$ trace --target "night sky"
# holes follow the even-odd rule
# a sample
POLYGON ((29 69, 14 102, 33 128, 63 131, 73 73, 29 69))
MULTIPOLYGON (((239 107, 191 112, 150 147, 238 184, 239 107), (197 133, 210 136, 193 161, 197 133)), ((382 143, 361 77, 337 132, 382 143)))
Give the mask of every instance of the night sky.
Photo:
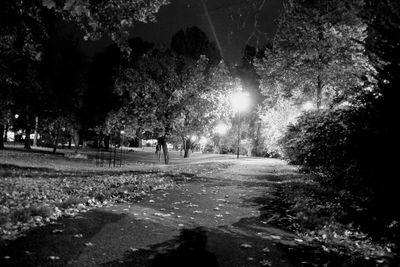
MULTIPOLYGON (((224 59, 233 63, 238 62, 241 56, 241 51, 247 41, 250 45, 255 45, 257 40, 254 38, 248 42, 248 39, 251 35, 254 23, 254 13, 242 8, 244 0, 208 0, 205 1, 210 18, 215 29, 215 34, 218 38, 224 59)), ((138 23, 132 32, 132 37, 138 36, 147 41, 157 42, 161 42, 169 45, 170 39, 178 30, 193 26, 197 26, 207 34, 209 38, 215 41, 215 37, 200 0, 171 0, 171 4, 162 7, 157 15, 157 23, 138 23)), ((267 0, 259 18, 259 22, 260 28, 263 34, 259 39, 260 46, 265 43, 267 39, 272 37, 275 31, 277 17, 282 6, 282 0, 267 0)), ((109 39, 103 39, 95 43, 91 42, 87 42, 82 45, 83 49, 89 56, 101 51, 106 46, 111 43, 109 39)))

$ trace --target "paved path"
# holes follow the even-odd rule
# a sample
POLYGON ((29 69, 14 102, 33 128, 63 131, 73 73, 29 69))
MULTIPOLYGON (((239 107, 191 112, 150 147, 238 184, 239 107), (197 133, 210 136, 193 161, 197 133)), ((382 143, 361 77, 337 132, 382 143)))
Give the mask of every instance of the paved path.
POLYGON ((8 261, 9 266, 134 266, 220 266, 318 266, 324 261, 319 251, 304 247, 295 235, 269 225, 267 217, 263 215, 264 221, 260 219, 260 211, 268 202, 269 192, 271 184, 299 178, 294 169, 277 160, 248 158, 240 160, 224 171, 211 175, 190 177, 188 181, 179 183, 174 189, 153 192, 137 203, 123 204, 90 211, 71 219, 65 219, 54 225, 50 225, 32 232, 27 237, 19 239, 10 246, 8 253, 11 257, 8 261), (57 233, 60 228, 63 232, 57 233))

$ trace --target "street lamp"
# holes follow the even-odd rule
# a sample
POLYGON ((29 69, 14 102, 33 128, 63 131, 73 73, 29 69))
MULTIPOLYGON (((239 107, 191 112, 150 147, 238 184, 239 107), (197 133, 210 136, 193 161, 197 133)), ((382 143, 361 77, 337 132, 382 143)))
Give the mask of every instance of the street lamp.
POLYGON ((219 135, 224 135, 226 134, 228 130, 228 126, 225 124, 221 122, 218 124, 217 124, 214 130, 216 134, 217 133, 219 135))
POLYGON ((241 116, 241 112, 245 111, 249 106, 250 104, 249 93, 247 92, 243 92, 240 90, 231 95, 231 103, 234 111, 236 111, 238 115, 238 123, 237 144, 237 157, 239 160, 240 140, 240 136, 241 116))

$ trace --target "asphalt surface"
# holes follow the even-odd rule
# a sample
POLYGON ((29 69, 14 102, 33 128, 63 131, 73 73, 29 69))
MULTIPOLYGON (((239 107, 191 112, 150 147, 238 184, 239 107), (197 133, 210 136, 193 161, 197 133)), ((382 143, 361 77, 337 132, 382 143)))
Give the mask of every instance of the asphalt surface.
POLYGON ((229 168, 218 173, 193 176, 179 183, 173 189, 153 192, 138 202, 121 204, 89 211, 73 218, 65 218, 56 223, 31 231, 27 235, 12 242, 1 253, 8 256, 0 261, 1 266, 222 266, 346 266, 345 259, 325 255, 321 248, 306 245, 293 234, 269 224, 268 211, 265 207, 272 196, 269 192, 273 184, 301 178, 294 167, 289 166, 278 160, 267 159, 246 158, 239 160, 229 168), (262 211, 264 216, 260 217, 262 211))

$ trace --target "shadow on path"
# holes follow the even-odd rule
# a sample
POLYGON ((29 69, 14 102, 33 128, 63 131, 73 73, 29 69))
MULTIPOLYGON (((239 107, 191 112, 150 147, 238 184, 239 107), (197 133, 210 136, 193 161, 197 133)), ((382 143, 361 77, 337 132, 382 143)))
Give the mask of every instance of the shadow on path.
POLYGON ((103 226, 121 219, 125 215, 121 215, 94 210, 75 217, 76 218, 63 218, 56 223, 37 228, 27 232, 26 235, 12 241, 3 241, 0 245, 0 266, 65 266, 78 257, 85 247, 85 243, 89 242, 92 237, 101 230, 103 226), (52 260, 51 256, 60 257, 52 260))

